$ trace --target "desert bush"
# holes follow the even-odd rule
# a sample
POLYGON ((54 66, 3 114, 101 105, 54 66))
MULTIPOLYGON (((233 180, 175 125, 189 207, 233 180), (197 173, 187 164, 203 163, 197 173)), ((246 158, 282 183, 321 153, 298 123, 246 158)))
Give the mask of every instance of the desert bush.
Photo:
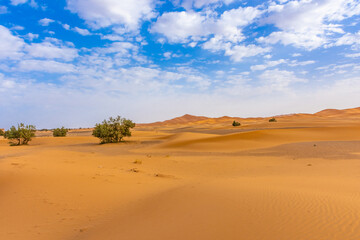
POLYGON ((53 130, 53 136, 56 137, 65 137, 67 135, 68 129, 67 129, 63 127, 61 128, 57 128, 53 130))
POLYGON ((134 123, 130 120, 118 116, 115 118, 110 117, 109 120, 105 120, 100 124, 96 124, 92 135, 100 139, 102 144, 107 143, 114 143, 121 142, 125 136, 126 137, 131 136, 131 131, 130 129, 135 127, 135 123, 134 123))
POLYGON ((232 126, 236 127, 237 126, 241 126, 241 123, 234 120, 232 124, 232 126))
POLYGON ((9 130, 5 131, 4 136, 5 138, 10 140, 9 144, 13 146, 18 145, 24 145, 28 144, 28 142, 32 140, 32 139, 35 135, 36 130, 35 126, 31 125, 26 125, 22 123, 20 123, 17 128, 14 126, 12 126, 9 130))
POLYGON ((269 122, 277 122, 277 121, 274 117, 270 119, 269 118, 269 122))
POLYGON ((4 132, 1 128, 0 131, 0 136, 4 136, 4 132))

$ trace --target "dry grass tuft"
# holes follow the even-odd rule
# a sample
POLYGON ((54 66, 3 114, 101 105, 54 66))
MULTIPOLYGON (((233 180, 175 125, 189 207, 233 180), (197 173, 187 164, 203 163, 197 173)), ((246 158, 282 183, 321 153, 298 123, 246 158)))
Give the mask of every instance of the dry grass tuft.
POLYGON ((142 164, 142 160, 137 159, 132 163, 137 164, 142 164))

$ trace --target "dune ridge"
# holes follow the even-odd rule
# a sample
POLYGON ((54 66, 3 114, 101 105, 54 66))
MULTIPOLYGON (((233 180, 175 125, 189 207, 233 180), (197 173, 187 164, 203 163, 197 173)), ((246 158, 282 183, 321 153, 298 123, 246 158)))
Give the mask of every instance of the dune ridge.
POLYGON ((303 113, 299 113, 279 115, 272 116, 266 117, 248 117, 250 118, 232 117, 226 116, 214 118, 202 116, 196 116, 188 114, 168 120, 145 124, 140 122, 139 126, 166 126, 188 124, 194 125, 207 124, 220 124, 225 122, 234 121, 254 122, 255 121, 265 121, 272 117, 282 120, 301 120, 305 119, 309 121, 311 117, 313 120, 318 119, 318 120, 326 118, 326 119, 337 118, 350 119, 354 118, 356 119, 360 119, 360 107, 355 108, 345 109, 340 110, 336 109, 327 109, 317 112, 313 114, 303 113))
POLYGON ((184 137, 184 134, 175 134, 168 138, 170 140, 165 143, 160 145, 160 147, 169 148, 181 148, 184 150, 194 150, 194 149, 202 151, 205 149, 208 151, 239 151, 243 149, 251 149, 263 146, 269 147, 287 143, 310 141, 320 141, 335 140, 339 141, 350 140, 360 140, 360 135, 354 134, 352 133, 360 133, 360 127, 331 127, 326 129, 322 128, 290 129, 279 129, 259 130, 222 135, 219 136, 206 134, 197 134, 195 139, 191 139, 184 137))

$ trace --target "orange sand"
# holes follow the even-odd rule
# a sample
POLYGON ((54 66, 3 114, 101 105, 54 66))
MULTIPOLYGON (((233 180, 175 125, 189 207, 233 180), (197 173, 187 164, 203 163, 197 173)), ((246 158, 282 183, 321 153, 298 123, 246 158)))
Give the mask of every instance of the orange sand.
MULTIPOLYGON (((0 141, 0 239, 9 240, 136 240, 168 239, 173 240, 217 240, 221 239, 268 240, 356 240, 360 239, 360 113, 356 109, 343 112, 329 110, 313 115, 291 115, 278 117, 278 123, 269 123, 264 119, 243 119, 241 127, 231 128, 233 118, 209 119, 183 120, 139 126, 126 143, 99 145, 97 139, 90 136, 90 131, 72 131, 67 138, 37 137, 28 146, 10 147, 5 139, 0 141)), ((47 136, 45 132, 37 136, 47 136)))

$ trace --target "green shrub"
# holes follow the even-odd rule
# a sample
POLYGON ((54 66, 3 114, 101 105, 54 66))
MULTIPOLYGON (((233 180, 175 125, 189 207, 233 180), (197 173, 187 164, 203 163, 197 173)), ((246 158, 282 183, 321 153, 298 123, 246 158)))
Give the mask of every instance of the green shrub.
POLYGON ((274 117, 270 119, 269 118, 269 122, 277 122, 277 121, 274 117))
POLYGON ((57 128, 53 130, 53 136, 56 137, 65 137, 67 135, 68 129, 67 129, 63 127, 61 128, 57 128))
POLYGON ((0 136, 4 136, 4 132, 1 128, 0 131, 0 136))
POLYGON ((232 126, 236 127, 237 126, 241 126, 241 123, 234 120, 232 124, 232 126))
POLYGON ((100 124, 96 124, 92 135, 100 139, 102 144, 107 143, 114 143, 121 142, 124 137, 131 136, 131 132, 130 129, 135 127, 135 123, 134 123, 130 120, 118 116, 115 118, 110 117, 109 120, 105 120, 100 124))
POLYGON ((32 139, 35 135, 36 130, 35 126, 31 125, 24 125, 23 123, 19 123, 17 128, 14 126, 12 126, 9 130, 5 131, 4 136, 5 138, 10 140, 9 144, 13 146, 18 145, 24 145, 28 144, 28 142, 32 140, 32 139))

